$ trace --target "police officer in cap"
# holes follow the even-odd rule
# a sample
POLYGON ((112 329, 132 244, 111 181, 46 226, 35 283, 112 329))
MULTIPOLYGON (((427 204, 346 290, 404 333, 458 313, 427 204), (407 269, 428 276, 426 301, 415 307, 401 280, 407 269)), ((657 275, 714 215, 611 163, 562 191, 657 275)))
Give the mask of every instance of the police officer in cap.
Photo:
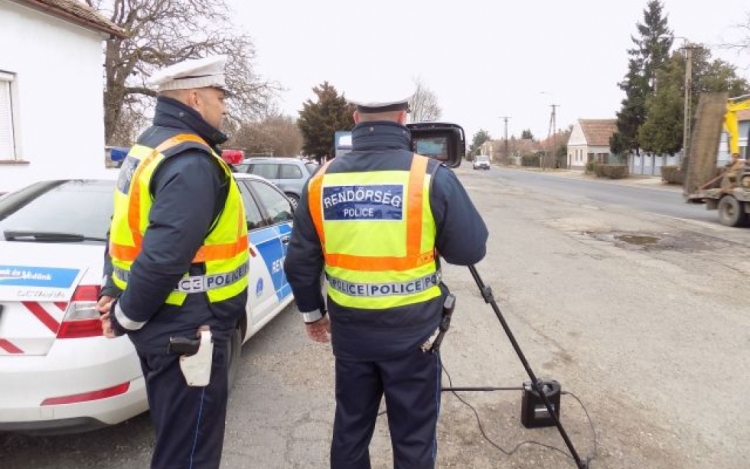
POLYGON ((329 162, 310 180, 301 197, 284 266, 309 337, 318 343, 332 341, 335 363, 336 409, 330 458, 331 469, 370 469, 369 447, 381 399, 384 395, 396 469, 434 469, 436 454, 436 430, 441 390, 440 356, 423 347, 439 326, 448 289, 441 281, 439 256, 451 264, 470 265, 484 259, 488 230, 461 183, 449 168, 411 151, 411 136, 407 127, 408 97, 395 101, 355 102, 353 151, 329 162), (321 293, 321 273, 324 269, 328 280, 327 308, 321 293))
POLYGON ((105 283, 99 303, 104 333, 108 338, 126 334, 134 345, 141 363, 156 440, 150 468, 219 468, 223 444, 228 388, 228 342, 245 311, 247 295, 248 247, 246 219, 240 193, 228 167, 220 157, 217 146, 228 139, 219 129, 225 114, 225 55, 177 63, 154 74, 151 81, 158 94, 153 125, 141 135, 122 165, 114 196, 114 213, 110 229, 108 251, 105 257, 105 283), (198 353, 193 355, 172 346, 174 341, 191 341, 198 338, 202 337, 198 353), (202 367, 191 366, 200 356, 202 367))

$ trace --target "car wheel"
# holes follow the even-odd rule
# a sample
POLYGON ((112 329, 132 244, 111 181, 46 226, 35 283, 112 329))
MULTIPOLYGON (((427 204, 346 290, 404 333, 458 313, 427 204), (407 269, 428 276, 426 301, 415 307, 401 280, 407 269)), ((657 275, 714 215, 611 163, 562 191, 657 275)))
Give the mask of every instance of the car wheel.
POLYGON ((227 359, 228 363, 227 367, 228 371, 228 390, 230 393, 236 381, 239 369, 241 355, 242 337, 242 331, 240 327, 237 327, 234 331, 231 337, 227 355, 227 359))
POLYGON ((732 227, 742 226, 745 222, 747 218, 747 214, 745 210, 744 204, 731 195, 726 195, 719 201, 718 210, 720 222, 724 225, 732 227))
POLYGON ((298 195, 291 193, 287 193, 285 194, 292 204, 293 208, 295 209, 298 207, 299 197, 298 195))

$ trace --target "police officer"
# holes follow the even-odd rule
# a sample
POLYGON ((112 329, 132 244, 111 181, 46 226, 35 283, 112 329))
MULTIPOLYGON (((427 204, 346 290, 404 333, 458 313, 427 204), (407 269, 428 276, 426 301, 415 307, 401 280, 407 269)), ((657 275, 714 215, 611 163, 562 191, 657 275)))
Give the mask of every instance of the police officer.
POLYGON ((487 228, 465 190, 452 171, 434 160, 411 153, 411 136, 406 126, 408 97, 397 101, 355 102, 353 151, 332 161, 318 171, 303 192, 295 217, 292 237, 285 262, 285 271, 310 338, 321 343, 331 340, 335 358, 336 408, 330 458, 332 469, 369 469, 370 463, 368 447, 373 433, 381 399, 384 394, 396 469, 433 469, 436 455, 436 431, 441 389, 441 369, 439 355, 423 351, 422 346, 438 328, 448 290, 441 281, 438 254, 452 264, 467 265, 479 262, 486 253, 487 228), (327 312, 321 292, 320 275, 324 267, 328 282, 327 312))
POLYGON ((106 281, 99 304, 104 334, 109 337, 127 334, 134 345, 141 363, 156 440, 152 456, 151 469, 219 468, 223 444, 228 387, 228 341, 245 311, 247 294, 248 248, 246 217, 240 195, 229 168, 219 155, 217 146, 228 139, 218 130, 225 114, 225 55, 177 63, 156 73, 150 82, 159 90, 153 124, 141 135, 122 165, 114 196, 115 204, 105 265, 106 281), (196 339, 199 329, 209 329, 213 343, 209 381, 207 386, 190 386, 180 363, 180 355, 169 344, 173 338, 196 339))

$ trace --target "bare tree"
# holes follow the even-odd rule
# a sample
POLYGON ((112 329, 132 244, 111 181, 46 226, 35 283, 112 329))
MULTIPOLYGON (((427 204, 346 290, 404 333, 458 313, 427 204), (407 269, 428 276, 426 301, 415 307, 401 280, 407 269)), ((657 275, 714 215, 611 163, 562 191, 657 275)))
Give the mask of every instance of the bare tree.
POLYGON ((240 124, 236 129, 231 139, 225 146, 227 147, 243 149, 247 154, 261 154, 275 156, 296 156, 301 152, 303 141, 302 134, 294 119, 288 116, 276 115, 254 122, 240 124))
POLYGON ((737 24, 734 28, 738 31, 740 35, 737 39, 721 45, 723 48, 737 51, 739 53, 745 53, 750 55, 750 12, 747 12, 744 23, 737 24))
POLYGON ((213 54, 225 54, 229 56, 226 73, 228 85, 233 95, 228 101, 231 116, 236 119, 251 119, 263 114, 270 100, 278 89, 276 85, 262 80, 254 70, 255 49, 250 37, 233 27, 229 10, 224 0, 86 0, 87 4, 106 16, 129 34, 127 38, 109 38, 106 43, 104 104, 105 110, 105 135, 107 143, 116 135, 126 106, 137 102, 146 96, 155 96, 155 92, 146 86, 147 79, 157 69, 186 59, 202 57, 213 54))
POLYGON ((108 145, 119 146, 131 146, 137 138, 148 126, 150 122, 146 116, 148 112, 148 106, 141 100, 129 100, 124 103, 120 113, 119 122, 114 128, 112 134, 107 141, 108 145))
POLYGON ((413 122, 438 120, 443 112, 439 106, 436 94, 423 83, 420 78, 416 78, 414 82, 416 89, 409 103, 411 111, 410 114, 410 120, 413 122))

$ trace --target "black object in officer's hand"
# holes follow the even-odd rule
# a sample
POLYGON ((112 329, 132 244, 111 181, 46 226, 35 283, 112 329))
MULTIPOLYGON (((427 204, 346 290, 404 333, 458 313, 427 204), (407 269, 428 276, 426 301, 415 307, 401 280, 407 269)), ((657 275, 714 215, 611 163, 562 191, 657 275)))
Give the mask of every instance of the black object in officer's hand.
POLYGON ((180 355, 186 355, 188 356, 196 354, 198 352, 200 345, 200 338, 194 339, 190 339, 182 337, 171 337, 169 341, 168 353, 176 353, 180 355))
POLYGON ((433 353, 439 352, 440 347, 443 339, 450 327, 450 325, 452 314, 455 308, 456 296, 449 293, 445 300, 443 308, 443 312, 440 325, 439 326, 439 332, 429 350, 433 353))
POLYGON ((406 123, 406 127, 410 130, 412 138, 412 151, 421 155, 438 160, 450 167, 455 168, 460 166, 461 162, 465 155, 465 136, 463 128, 457 124, 433 122, 406 123))

